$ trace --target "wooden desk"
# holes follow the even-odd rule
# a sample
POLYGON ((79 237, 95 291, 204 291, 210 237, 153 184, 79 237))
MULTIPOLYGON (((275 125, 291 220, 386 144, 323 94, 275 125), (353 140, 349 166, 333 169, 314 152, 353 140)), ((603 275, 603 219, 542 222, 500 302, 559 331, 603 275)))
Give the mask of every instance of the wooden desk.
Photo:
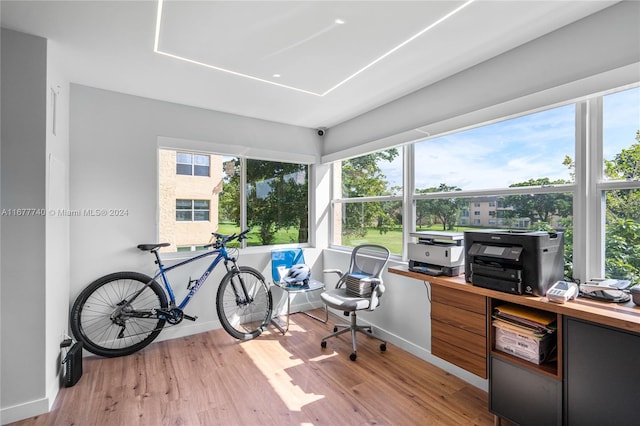
POLYGON ((640 307, 630 302, 623 304, 608 303, 582 298, 562 304, 549 302, 547 298, 506 293, 474 286, 465 281, 464 275, 456 277, 436 277, 410 271, 405 267, 389 267, 389 272, 431 283, 432 294, 432 353, 481 377, 489 379, 489 410, 496 415, 521 425, 556 424, 560 425, 607 424, 627 424, 637 417, 635 406, 640 398, 640 369, 633 366, 640 355, 640 307), (511 303, 557 314, 557 357, 539 366, 495 349, 494 331, 491 324, 493 308, 504 303, 511 303), (486 338, 483 343, 471 334, 481 335, 478 325, 478 314, 484 322, 486 338), (486 308, 484 315, 480 314, 482 303, 486 308))
POLYGON ((464 275, 453 277, 436 277, 420 273, 409 271, 407 267, 389 267, 389 272, 429 282, 433 285, 451 288, 496 299, 569 316, 576 318, 633 332, 640 333, 640 306, 636 306, 630 301, 624 304, 608 303, 582 298, 577 299, 564 304, 550 303, 546 297, 541 297, 510 294, 475 286, 466 282, 464 275))

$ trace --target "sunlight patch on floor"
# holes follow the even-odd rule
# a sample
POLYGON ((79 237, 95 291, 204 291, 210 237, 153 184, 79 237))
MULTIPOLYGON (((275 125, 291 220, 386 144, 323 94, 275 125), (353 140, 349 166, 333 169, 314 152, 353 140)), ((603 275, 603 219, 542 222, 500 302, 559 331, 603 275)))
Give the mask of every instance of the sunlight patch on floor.
POLYGON ((243 348, 248 355, 253 361, 267 379, 276 393, 291 411, 301 411, 302 407, 325 397, 324 395, 319 395, 312 393, 307 393, 297 385, 293 383, 291 376, 287 373, 287 369, 293 368, 304 364, 303 360, 296 358, 286 350, 282 346, 278 340, 263 340, 257 339, 249 342, 243 348))

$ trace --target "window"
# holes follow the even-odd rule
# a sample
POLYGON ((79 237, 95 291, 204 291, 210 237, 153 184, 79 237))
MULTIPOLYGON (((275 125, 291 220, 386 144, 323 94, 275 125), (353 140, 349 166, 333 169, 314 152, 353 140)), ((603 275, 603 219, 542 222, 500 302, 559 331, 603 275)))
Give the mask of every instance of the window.
POLYGON ((467 130, 425 140, 415 144, 415 158, 419 158, 421 166, 415 169, 415 180, 416 194, 420 189, 439 188, 457 188, 461 190, 484 190, 492 188, 527 187, 565 183, 572 180, 571 171, 564 163, 566 155, 575 158, 575 106, 571 104, 478 127, 467 130))
POLYGON ((352 247, 365 243, 373 243, 385 245, 393 254, 402 254, 402 226, 403 166, 402 162, 403 152, 401 148, 393 148, 350 159, 334 164, 334 193, 342 195, 334 203, 333 230, 332 244, 352 247))
POLYGON ((309 239, 309 227, 308 166, 300 164, 247 159, 246 164, 247 183, 245 196, 247 208, 247 223, 253 230, 251 235, 256 239, 252 242, 262 245, 300 243, 307 243, 309 239))
POLYGON ((209 200, 190 200, 178 199, 176 202, 176 220, 180 222, 187 221, 209 221, 210 204, 209 200))
POLYGON ((604 233, 605 248, 604 265, 606 277, 630 279, 637 282, 640 278, 640 87, 603 96, 603 151, 604 181, 601 185, 604 203, 605 226, 604 233))
POLYGON ((159 149, 159 238, 172 244, 166 251, 182 251, 201 250, 204 245, 210 243, 212 232, 228 235, 238 232, 242 229, 251 228, 247 245, 261 245, 303 243, 309 242, 309 228, 308 165, 243 158, 215 153, 191 153, 166 149, 159 149))
POLYGON ((181 152, 177 152, 176 155, 176 173, 180 175, 203 176, 210 176, 210 155, 205 155, 181 152))
POLYGON ((461 232, 468 229, 483 228, 566 230, 572 220, 573 192, 573 169, 566 162, 566 157, 575 157, 575 106, 568 105, 510 119, 422 141, 415 144, 415 158, 420 158, 421 167, 415 167, 414 177, 415 189, 413 198, 416 204, 416 229, 444 230, 461 232), (473 219, 469 221, 469 211, 473 212, 473 219))
POLYGON ((333 244, 349 246, 374 239, 395 247, 393 254, 402 254, 403 246, 397 243, 414 230, 445 230, 460 231, 481 227, 530 230, 558 230, 564 232, 566 275, 588 280, 598 275, 640 281, 640 88, 636 82, 635 87, 581 99, 575 102, 475 127, 434 136, 406 145, 392 157, 390 149, 334 164, 333 244), (406 172, 400 165, 400 157, 412 163, 413 176, 400 177, 406 172), (397 229, 402 222, 407 229, 393 233, 387 229, 397 229), (593 159, 602 160, 602 167, 593 167, 593 159), (574 233, 578 239, 579 246, 574 247, 574 233), (356 234, 359 225, 363 237, 356 234), (574 251, 579 254, 574 265, 574 251), (410 187, 402 188, 405 181, 410 187))

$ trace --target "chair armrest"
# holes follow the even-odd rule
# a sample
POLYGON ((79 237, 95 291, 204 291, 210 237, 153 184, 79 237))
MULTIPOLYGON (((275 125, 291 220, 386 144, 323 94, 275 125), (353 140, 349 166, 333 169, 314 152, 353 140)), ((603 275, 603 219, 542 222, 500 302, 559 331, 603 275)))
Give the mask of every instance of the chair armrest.
POLYGON ((340 269, 327 269, 322 271, 324 272, 322 273, 335 273, 342 277, 343 273, 340 269))
POLYGON ((375 310, 378 305, 378 299, 381 297, 385 290, 385 286, 380 279, 371 278, 372 289, 369 306, 368 310, 371 311, 375 310))

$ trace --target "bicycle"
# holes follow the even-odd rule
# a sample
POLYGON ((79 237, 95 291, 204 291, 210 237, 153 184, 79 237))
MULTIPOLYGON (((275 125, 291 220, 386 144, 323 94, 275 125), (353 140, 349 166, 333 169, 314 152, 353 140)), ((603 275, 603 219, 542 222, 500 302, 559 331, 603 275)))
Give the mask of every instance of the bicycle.
POLYGON ((198 318, 184 314, 184 309, 219 263, 223 261, 227 271, 220 283, 216 298, 216 310, 223 328, 232 336, 243 341, 257 337, 270 322, 272 309, 272 296, 262 274, 254 268, 237 265, 237 257, 232 256, 227 249, 227 244, 234 240, 241 241, 247 238, 248 229, 239 234, 225 235, 213 233, 216 241, 203 247, 211 250, 182 261, 170 267, 164 267, 158 250, 170 243, 139 244, 137 248, 155 255, 158 272, 152 277, 136 272, 118 272, 106 275, 94 281, 85 288, 76 299, 71 310, 70 320, 72 332, 88 351, 100 356, 113 357, 129 355, 149 345, 160 333, 166 324, 175 325, 185 319, 194 321, 198 318), (216 255, 202 275, 196 280, 189 280, 187 296, 177 305, 173 289, 166 275, 170 271, 206 257, 216 255), (157 282, 160 278, 164 287, 157 282))

